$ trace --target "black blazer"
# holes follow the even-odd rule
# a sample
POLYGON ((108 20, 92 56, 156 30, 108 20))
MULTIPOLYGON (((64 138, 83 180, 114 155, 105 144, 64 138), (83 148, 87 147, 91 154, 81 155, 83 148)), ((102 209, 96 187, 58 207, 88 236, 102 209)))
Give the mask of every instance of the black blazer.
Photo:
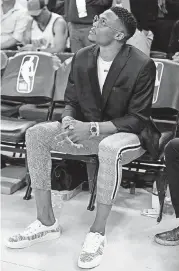
POLYGON ((156 142, 149 142, 153 140, 153 133, 157 131, 150 119, 153 94, 154 90, 156 70, 154 62, 148 57, 140 51, 132 46, 128 45, 124 45, 114 60, 112 64, 103 87, 102 94, 101 93, 98 80, 97 69, 97 60, 99 52, 99 47, 96 45, 92 45, 78 51, 74 56, 72 62, 72 66, 65 94, 65 101, 66 105, 62 117, 71 116, 75 118, 86 122, 95 121, 99 122, 106 121, 111 121, 117 128, 118 132, 134 133, 138 135, 144 148, 149 150, 154 143, 156 149, 158 145, 158 138, 156 142), (148 137, 148 131, 150 135, 148 137))

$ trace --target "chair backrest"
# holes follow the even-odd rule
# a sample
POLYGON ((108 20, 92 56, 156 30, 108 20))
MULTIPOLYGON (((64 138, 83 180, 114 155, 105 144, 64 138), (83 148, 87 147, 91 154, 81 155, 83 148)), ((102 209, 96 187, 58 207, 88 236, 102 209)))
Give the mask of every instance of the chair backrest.
POLYGON ((64 52, 66 53, 58 53, 57 55, 59 59, 63 62, 69 58, 73 57, 74 55, 74 53, 68 53, 64 52))
POLYGON ((7 65, 8 61, 8 58, 5 52, 1 50, 0 49, 0 54, 1 66, 1 70, 5 69, 7 65))
POLYGON ((53 97, 54 93, 54 85, 56 73, 56 69, 55 69, 52 55, 47 53, 41 52, 24 52, 16 54, 12 59, 11 57, 2 78, 2 86, 1 95, 3 99, 16 101, 35 104, 38 104, 51 101, 53 97))
POLYGON ((3 50, 6 54, 8 57, 12 57, 16 54, 20 52, 17 50, 3 50))
POLYGON ((64 96, 66 88, 68 81, 69 73, 70 75, 71 65, 72 57, 70 57, 63 62, 61 66, 57 71, 56 77, 55 88, 54 101, 57 102, 64 102, 64 96))
POLYGON ((0 49, 0 53, 1 67, 1 78, 3 76, 5 69, 7 66, 8 62, 8 58, 6 54, 6 53, 1 50, 0 49))
POLYGON ((162 59, 153 59, 155 63, 157 69, 156 76, 155 87, 153 99, 153 103, 152 108, 157 109, 170 109, 174 111, 179 111, 179 64, 174 62, 170 60, 162 59))

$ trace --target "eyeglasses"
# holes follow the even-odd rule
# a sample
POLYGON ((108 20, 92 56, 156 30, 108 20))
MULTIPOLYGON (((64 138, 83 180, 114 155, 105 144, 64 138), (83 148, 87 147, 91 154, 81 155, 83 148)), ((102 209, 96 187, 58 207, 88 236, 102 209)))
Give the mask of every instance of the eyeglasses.
POLYGON ((93 20, 93 25, 96 24, 99 26, 106 27, 107 27, 117 32, 120 32, 120 30, 115 28, 111 26, 106 22, 105 18, 102 18, 101 16, 101 18, 97 15, 96 14, 93 20))

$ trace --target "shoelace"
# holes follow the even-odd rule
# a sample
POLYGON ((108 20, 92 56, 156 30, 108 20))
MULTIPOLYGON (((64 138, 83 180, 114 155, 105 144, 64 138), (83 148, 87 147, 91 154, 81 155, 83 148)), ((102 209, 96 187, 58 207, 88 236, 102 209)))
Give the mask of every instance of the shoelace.
POLYGON ((83 247, 83 251, 90 253, 95 253, 99 246, 101 241, 100 234, 97 233, 93 234, 89 233, 84 243, 83 247))
POLYGON ((41 227, 41 225, 37 219, 35 222, 34 222, 30 225, 24 230, 24 234, 27 235, 31 234, 37 231, 37 229, 41 227))

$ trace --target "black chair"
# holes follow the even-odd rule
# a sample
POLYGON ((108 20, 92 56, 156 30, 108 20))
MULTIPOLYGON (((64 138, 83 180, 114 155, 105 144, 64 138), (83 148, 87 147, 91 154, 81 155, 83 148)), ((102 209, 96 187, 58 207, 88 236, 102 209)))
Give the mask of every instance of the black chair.
MULTIPOLYGON (((3 75, 2 80, 2 87, 1 96, 3 100, 8 102, 11 101, 26 103, 36 104, 45 103, 49 103, 48 112, 47 110, 46 120, 50 120, 51 116, 54 92, 54 85, 56 74, 56 70, 54 66, 53 58, 51 54, 39 52, 24 52, 14 55, 16 56, 12 57, 3 75)), ((25 146, 25 134, 26 130, 36 124, 36 121, 27 120, 27 119, 3 117, 2 115, 1 126, 1 150, 4 151, 16 154, 21 154, 21 155, 26 153, 25 146)), ((17 157, 13 159, 10 156, 9 159, 10 163, 18 164, 25 161, 21 157, 17 157)))
MULTIPOLYGON (((162 211, 164 199, 164 195, 166 190, 166 181, 164 159, 164 148, 169 141, 171 139, 175 137, 178 123, 179 99, 179 65, 172 62, 172 61, 160 59, 155 59, 155 61, 157 68, 156 84, 155 89, 153 100, 153 114, 154 120, 160 130, 162 134, 160 141, 160 148, 158 156, 155 160, 150 157, 148 153, 147 153, 140 158, 125 166, 130 170, 135 168, 137 170, 135 174, 138 173, 140 169, 152 171, 156 174, 157 184, 161 206, 160 216, 158 220, 159 222, 162 217, 162 211), (156 163, 155 167, 151 166, 156 163)), ((91 191, 91 195, 89 203, 87 209, 91 211, 94 210, 94 206, 96 195, 96 189, 97 175, 99 166, 98 155, 72 155, 56 152, 51 152, 52 159, 59 158, 68 160, 76 160, 83 161, 87 163, 91 163, 95 165, 95 169, 93 183, 91 191)), ((58 101, 63 100, 63 91, 55 91, 55 96, 54 101, 58 101)), ((56 85, 58 89, 58 79, 61 83, 61 78, 65 78, 64 77, 63 73, 59 72, 56 85)))
MULTIPOLYGON (((16 102, 8 101, 9 102, 5 101, 4 102, 1 98, 1 116, 5 116, 9 117, 14 116, 14 117, 18 116, 18 115, 20 104, 16 102)), ((8 64, 9 59, 8 58, 7 54, 3 51, 1 49, 0 53, 1 65, 1 77, 2 77, 6 68, 8 64)))
MULTIPOLYGON (((36 120, 37 122, 41 122, 46 120, 46 117, 48 109, 48 103, 44 104, 26 104, 22 105, 19 109, 19 114, 21 118, 31 120, 36 120)), ((62 61, 62 67, 64 70, 62 79, 59 75, 60 73, 59 71, 58 74, 57 78, 60 78, 60 80, 57 79, 58 88, 59 88, 58 92, 63 93, 66 87, 67 81, 66 83, 66 79, 69 73, 71 65, 72 64, 68 65, 69 62, 73 56, 73 54, 61 53, 62 54, 58 54, 58 58, 62 61)), ((53 110, 52 120, 57 120, 61 119, 61 116, 64 109, 64 102, 63 100, 59 101, 56 100, 53 110)))
POLYGON ((133 172, 133 176, 132 189, 134 192, 135 182, 140 176, 144 179, 147 174, 153 175, 153 179, 157 184, 158 193, 160 204, 160 213, 157 221, 160 222, 162 218, 162 214, 167 186, 167 181, 165 169, 164 152, 165 146, 171 139, 175 138, 179 121, 179 64, 173 62, 173 61, 161 59, 154 59, 157 68, 157 72, 155 88, 153 99, 152 114, 153 119, 156 125, 161 133, 161 137, 159 143, 159 151, 157 159, 152 159, 148 153, 146 153, 141 157, 128 165, 128 170, 134 170, 137 172, 133 172), (141 170, 145 171, 145 173, 140 173, 141 170))
MULTIPOLYGON (((61 105, 64 110, 64 95, 71 67, 71 59, 67 59, 65 65, 57 71, 55 87, 55 92, 53 100, 52 113, 54 109, 55 110, 57 103, 59 107, 61 105)), ((95 195, 96 184, 98 169, 98 159, 97 155, 71 155, 52 151, 51 154, 52 159, 57 159, 74 160, 81 161, 87 163, 94 164, 95 168, 93 184, 91 191, 92 194, 95 195)), ((26 192, 25 199, 30 199, 31 197, 31 186, 30 177, 29 180, 28 186, 26 192)), ((89 205, 87 209, 92 211, 94 209, 94 205, 95 197, 91 197, 89 205)))

